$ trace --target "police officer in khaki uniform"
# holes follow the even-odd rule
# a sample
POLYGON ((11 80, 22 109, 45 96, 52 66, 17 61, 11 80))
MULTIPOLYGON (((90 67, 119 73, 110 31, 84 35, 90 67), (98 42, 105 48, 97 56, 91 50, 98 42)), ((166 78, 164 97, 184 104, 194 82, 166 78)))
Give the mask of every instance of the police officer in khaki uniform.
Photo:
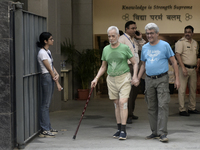
POLYGON ((179 105, 179 115, 182 116, 190 116, 190 114, 198 114, 200 113, 196 108, 196 94, 197 80, 196 69, 199 65, 199 63, 197 63, 197 59, 198 51, 199 47, 197 42, 193 39, 192 38, 194 29, 193 27, 189 25, 190 26, 186 26, 184 32, 184 37, 179 40, 175 45, 175 47, 176 57, 179 63, 179 73, 180 87, 178 91, 179 105), (188 112, 186 111, 185 102, 185 93, 187 85, 189 86, 189 90, 190 92, 189 97, 188 112))

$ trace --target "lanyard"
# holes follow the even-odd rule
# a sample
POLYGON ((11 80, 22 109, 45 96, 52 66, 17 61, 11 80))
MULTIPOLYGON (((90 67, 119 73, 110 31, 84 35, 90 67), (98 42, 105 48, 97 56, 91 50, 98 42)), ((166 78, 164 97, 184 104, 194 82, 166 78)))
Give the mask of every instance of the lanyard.
POLYGON ((52 59, 52 58, 51 54, 47 52, 47 53, 51 59, 52 59))
POLYGON ((52 71, 53 69, 53 59, 50 53, 43 47, 46 51, 52 61, 52 71))
POLYGON ((134 49, 134 52, 136 52, 135 49, 135 45, 134 44, 128 36, 124 33, 124 34, 131 43, 134 49))
POLYGON ((52 61, 52 57, 50 53, 48 53, 48 51, 43 47, 46 51, 52 61))

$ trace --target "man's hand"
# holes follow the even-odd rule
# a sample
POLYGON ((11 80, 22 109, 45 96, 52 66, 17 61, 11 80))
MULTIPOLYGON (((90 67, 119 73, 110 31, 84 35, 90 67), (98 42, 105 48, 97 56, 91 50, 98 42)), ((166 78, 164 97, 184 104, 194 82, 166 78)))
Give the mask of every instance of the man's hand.
POLYGON ((188 73, 185 67, 182 67, 182 71, 184 76, 187 77, 188 75, 188 73))
POLYGON ((142 39, 142 34, 138 29, 138 31, 140 34, 138 37, 135 33, 135 38, 138 39, 142 39))
POLYGON ((133 77, 131 81, 131 85, 133 85, 137 87, 140 83, 141 82, 137 79, 139 78, 135 78, 133 77))
POLYGON ((176 79, 174 84, 174 88, 178 90, 180 87, 180 83, 179 79, 176 79))
POLYGON ((95 77, 93 81, 91 83, 91 88, 96 87, 98 80, 99 79, 95 77))

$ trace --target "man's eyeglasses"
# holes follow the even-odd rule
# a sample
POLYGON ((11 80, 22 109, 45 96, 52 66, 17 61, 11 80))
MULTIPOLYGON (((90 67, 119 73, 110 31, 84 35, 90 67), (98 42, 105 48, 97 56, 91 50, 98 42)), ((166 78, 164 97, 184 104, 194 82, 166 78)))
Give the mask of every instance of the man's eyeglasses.
POLYGON ((151 36, 155 34, 155 32, 148 32, 150 33, 146 32, 146 33, 147 36, 151 35, 151 36))

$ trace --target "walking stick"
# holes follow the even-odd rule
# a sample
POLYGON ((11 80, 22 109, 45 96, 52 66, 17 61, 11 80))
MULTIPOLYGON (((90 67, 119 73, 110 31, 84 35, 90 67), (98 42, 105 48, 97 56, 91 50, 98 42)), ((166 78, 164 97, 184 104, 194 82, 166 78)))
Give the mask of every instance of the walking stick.
POLYGON ((90 99, 90 97, 94 88, 93 86, 92 88, 87 99, 85 106, 82 113, 81 118, 78 125, 75 133, 73 137, 74 141, 76 139, 76 135, 80 126, 83 116, 85 112, 90 99))

